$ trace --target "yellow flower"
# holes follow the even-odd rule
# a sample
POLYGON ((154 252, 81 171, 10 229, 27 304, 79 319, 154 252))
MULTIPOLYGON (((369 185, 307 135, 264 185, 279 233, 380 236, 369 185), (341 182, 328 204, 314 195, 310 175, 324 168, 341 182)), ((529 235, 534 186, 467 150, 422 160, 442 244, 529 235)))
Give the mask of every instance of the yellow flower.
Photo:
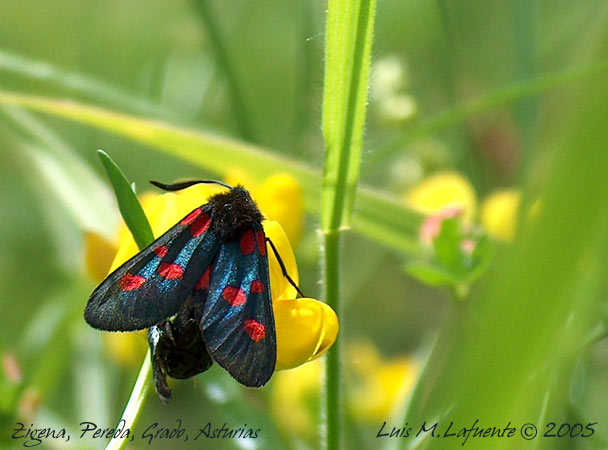
MULTIPOLYGON (((277 258, 269 248, 268 254, 270 284, 277 337, 277 370, 292 368, 317 358, 327 351, 336 339, 339 325, 334 311, 326 304, 310 298, 297 298, 297 292, 283 275, 277 258)), ((208 197, 225 189, 218 186, 200 184, 175 193, 155 194, 146 194, 141 197, 140 201, 152 228, 154 235, 158 237, 190 212, 206 202, 208 197)), ((298 272, 294 255, 285 232, 278 222, 266 219, 263 223, 266 236, 271 239, 280 255, 289 276, 298 283, 298 272)), ((139 251, 129 231, 124 224, 119 232, 119 246, 109 272, 114 270, 139 251)), ((119 361, 128 359, 129 350, 121 348, 117 338, 109 338, 117 340, 112 344, 118 349, 114 355, 119 361)))
POLYGON ((94 232, 88 231, 84 234, 84 250, 85 265, 89 274, 94 280, 102 280, 106 276, 117 251, 117 244, 94 232))
POLYGON ((414 209, 426 215, 436 214, 448 208, 461 210, 465 223, 471 223, 475 215, 477 206, 476 194, 470 182, 461 175, 455 172, 441 172, 427 178, 409 190, 405 195, 405 201, 414 209))
MULTIPOLYGON (((383 420, 390 420, 392 415, 399 411, 411 391, 419 372, 419 362, 406 356, 390 359, 382 358, 374 346, 369 343, 355 343, 347 348, 345 361, 346 373, 353 376, 348 381, 345 397, 345 406, 360 423, 376 423, 383 420)), ((278 373, 273 380, 270 401, 271 410, 276 421, 286 433, 309 437, 314 430, 318 415, 323 367, 319 360, 295 369, 278 373)))
POLYGON ((404 403, 411 390, 418 375, 419 365, 417 361, 408 357, 400 357, 389 360, 385 360, 378 354, 376 349, 370 343, 359 343, 350 347, 347 352, 348 362, 352 367, 356 378, 353 389, 347 392, 347 404, 356 419, 367 423, 390 419, 404 403))
POLYGON ((485 227, 489 235, 502 240, 511 241, 515 234, 517 223, 517 216, 522 194, 518 190, 512 189, 505 189, 490 194, 483 202, 481 209, 481 222, 485 227))
POLYGON ((314 434, 320 407, 320 384, 323 368, 322 362, 318 360, 292 370, 283 371, 275 375, 271 385, 270 408, 276 423, 285 431, 297 436, 304 436, 312 438, 314 434))
MULTIPOLYGON (((268 251, 270 281, 277 338, 277 370, 290 369, 317 358, 326 352, 334 343, 338 333, 339 325, 336 314, 327 304, 311 298, 297 298, 297 291, 283 275, 277 259, 273 251, 268 251)), ((277 221, 265 220, 263 224, 265 233, 275 245, 289 275, 296 284, 299 278, 294 255, 285 232, 277 221)))

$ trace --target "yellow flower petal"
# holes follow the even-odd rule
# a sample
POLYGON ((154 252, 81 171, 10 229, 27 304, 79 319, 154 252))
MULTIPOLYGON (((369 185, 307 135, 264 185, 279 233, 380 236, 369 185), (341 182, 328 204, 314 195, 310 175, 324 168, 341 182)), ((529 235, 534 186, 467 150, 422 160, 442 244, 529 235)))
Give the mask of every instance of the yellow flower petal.
POLYGON ((273 303, 277 338, 277 370, 293 368, 317 358, 327 351, 335 341, 339 327, 337 317, 334 311, 326 304, 313 299, 301 298, 300 299, 284 300, 273 303))
POLYGON ((481 221, 490 235, 496 238, 508 241, 512 240, 515 234, 517 222, 517 216, 522 193, 514 189, 507 189, 495 192, 488 196, 484 201, 481 208, 481 221))
POLYGON ((147 346, 145 336, 145 331, 124 333, 120 332, 102 333, 103 344, 107 352, 115 361, 124 366, 132 366, 140 363, 141 359, 146 354, 147 346))
POLYGON ((302 192, 299 183, 291 176, 287 174, 275 174, 265 180, 263 184, 256 190, 254 197, 258 205, 268 219, 274 220, 279 222, 285 231, 291 243, 295 245, 300 240, 304 213, 303 212, 302 192))
POLYGON ((316 302, 316 307, 320 309, 320 314, 323 324, 321 330, 322 332, 319 336, 315 350, 309 359, 311 361, 318 358, 328 351, 335 342, 339 329, 339 322, 336 314, 330 306, 323 302, 318 301, 314 299, 298 299, 301 300, 307 300, 316 302))
MULTIPOLYGON (((278 222, 270 220, 264 220, 263 225, 266 236, 273 242, 284 264, 288 274, 297 285, 299 280, 295 257, 286 234, 278 222)), ((274 302, 285 298, 289 299, 293 299, 297 297, 297 292, 287 279, 283 274, 280 265, 272 248, 268 244, 267 251, 269 266, 269 272, 271 288, 271 295, 274 302)))
POLYGON ((319 401, 320 381, 322 374, 322 364, 318 360, 292 370, 284 371, 275 374, 271 385, 272 389, 270 400, 270 406, 273 416, 282 429, 299 436, 313 436, 315 432, 315 426, 319 411, 319 401))
POLYGON ((462 210, 463 214, 463 218, 466 223, 470 223, 475 215, 477 202, 475 192, 469 181, 460 174, 453 172, 442 172, 425 179, 408 191, 405 197, 406 202, 413 208, 424 214, 436 214, 447 208, 457 208, 462 210))
POLYGON ((251 192, 257 188, 257 183, 249 175, 246 171, 236 168, 229 168, 224 177, 224 181, 229 185, 235 187, 233 186, 241 185, 251 192))
POLYGON ((412 388, 419 372, 419 365, 415 360, 408 358, 401 358, 383 362, 366 375, 359 386, 352 390, 347 402, 356 417, 365 422, 375 422, 389 418, 395 413, 396 408, 401 407, 412 388))
POLYGON ((363 376, 375 370, 382 362, 381 358, 375 346, 370 341, 358 341, 350 344, 346 349, 346 357, 352 367, 358 375, 363 376))
POLYGON ((109 269, 115 256, 117 249, 117 245, 98 234, 93 232, 85 232, 84 239, 85 265, 90 276, 95 280, 99 281, 106 277, 109 269))

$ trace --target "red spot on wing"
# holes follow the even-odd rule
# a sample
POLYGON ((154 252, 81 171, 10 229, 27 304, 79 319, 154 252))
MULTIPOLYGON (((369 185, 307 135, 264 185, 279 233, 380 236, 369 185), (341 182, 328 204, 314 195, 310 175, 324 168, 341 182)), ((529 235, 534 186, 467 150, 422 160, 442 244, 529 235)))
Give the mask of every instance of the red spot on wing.
POLYGON ((209 266, 205 271, 204 273, 197 283, 195 287, 195 290, 209 289, 210 274, 211 270, 211 266, 209 266))
POLYGON ((143 285, 146 280, 146 278, 142 276, 130 274, 131 273, 127 273, 121 278, 120 283, 121 289, 124 291, 129 291, 137 289, 143 285))
POLYGON ((258 247, 258 249, 261 255, 264 256, 266 255, 266 247, 265 236, 263 232, 264 231, 258 231, 256 232, 256 236, 258 247))
POLYGON ((197 208, 189 214, 185 218, 181 220, 180 224, 184 226, 186 226, 192 223, 202 212, 201 208, 197 208))
POLYGON ((250 337, 253 341, 257 342, 265 338, 266 333, 266 329, 264 325, 257 321, 252 319, 246 319, 245 322, 245 331, 250 337))
POLYGON ((154 247, 154 251, 158 257, 162 258, 163 257, 167 254, 168 250, 166 246, 159 246, 155 248, 154 247))
POLYGON ((170 263, 161 263, 159 266, 158 273, 166 279, 174 279, 181 278, 183 275, 184 269, 180 266, 176 264, 170 263))
POLYGON ((253 230, 247 230, 243 235, 240 242, 241 252, 242 250, 243 255, 247 255, 255 251, 255 239, 253 230))
POLYGON ((199 236, 206 231, 209 225, 210 221, 210 215, 204 214, 194 220, 190 226, 191 233, 193 237, 199 236))
POLYGON ((253 280, 255 281, 252 281, 250 289, 252 293, 260 293, 264 291, 264 284, 261 282, 257 280, 253 280))
POLYGON ((238 306, 243 304, 246 300, 246 293, 239 288, 231 286, 226 286, 223 291, 221 295, 224 300, 228 302, 232 306, 238 306))

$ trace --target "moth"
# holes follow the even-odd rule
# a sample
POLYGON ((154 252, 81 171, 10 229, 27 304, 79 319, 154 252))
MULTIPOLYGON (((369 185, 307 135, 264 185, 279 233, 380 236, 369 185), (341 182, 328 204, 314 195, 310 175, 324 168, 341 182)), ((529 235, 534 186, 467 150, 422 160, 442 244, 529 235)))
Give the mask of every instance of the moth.
POLYGON ((195 209, 161 236, 109 275, 91 294, 84 312, 85 321, 95 328, 108 331, 133 331, 148 328, 148 339, 152 355, 154 386, 161 400, 168 403, 172 395, 165 377, 184 379, 205 371, 215 362, 243 385, 253 387, 263 386, 272 375, 276 362, 276 337, 271 297, 267 250, 267 243, 275 254, 284 275, 302 296, 300 290, 289 276, 274 244, 265 236, 262 224, 263 216, 246 189, 241 186, 233 187, 217 181, 196 180, 168 185, 152 181, 154 185, 166 191, 176 191, 201 183, 216 183, 229 189, 209 197, 207 203, 195 209))

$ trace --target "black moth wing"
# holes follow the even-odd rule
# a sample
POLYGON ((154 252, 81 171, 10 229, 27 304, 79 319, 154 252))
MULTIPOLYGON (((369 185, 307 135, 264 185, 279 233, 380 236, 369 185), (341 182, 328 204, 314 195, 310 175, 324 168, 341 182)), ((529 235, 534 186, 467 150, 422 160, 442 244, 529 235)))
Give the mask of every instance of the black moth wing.
POLYGON ((276 359, 276 336, 271 298, 265 237, 261 223, 257 222, 234 239, 223 242, 212 268, 207 299, 204 303, 201 326, 207 349, 215 361, 240 383, 252 387, 256 387, 266 384, 275 369, 276 359))
POLYGON ((222 240, 210 225, 212 218, 212 207, 208 203, 196 209, 152 243, 113 272, 96 288, 89 299, 85 309, 85 319, 92 327, 109 331, 132 331, 152 327, 163 320, 176 314, 194 289, 196 284, 218 253, 222 240))

